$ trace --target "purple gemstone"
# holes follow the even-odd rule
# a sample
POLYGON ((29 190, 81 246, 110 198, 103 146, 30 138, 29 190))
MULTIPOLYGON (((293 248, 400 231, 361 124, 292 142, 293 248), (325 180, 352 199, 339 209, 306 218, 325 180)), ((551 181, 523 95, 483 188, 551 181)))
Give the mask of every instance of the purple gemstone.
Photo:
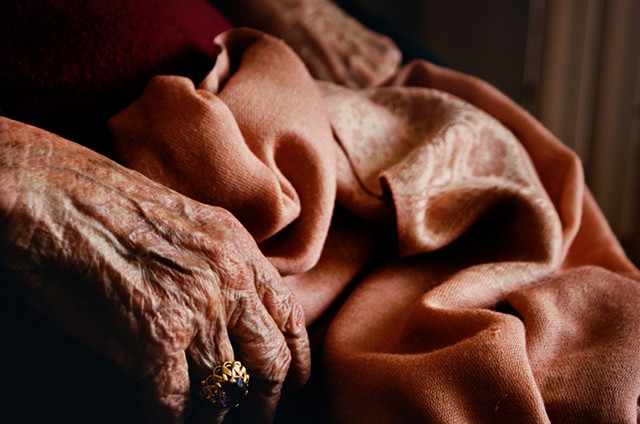
POLYGON ((236 378, 235 381, 226 381, 221 383, 221 390, 222 394, 219 398, 219 403, 221 407, 226 408, 234 407, 238 405, 244 398, 248 392, 248 387, 241 378, 236 378))

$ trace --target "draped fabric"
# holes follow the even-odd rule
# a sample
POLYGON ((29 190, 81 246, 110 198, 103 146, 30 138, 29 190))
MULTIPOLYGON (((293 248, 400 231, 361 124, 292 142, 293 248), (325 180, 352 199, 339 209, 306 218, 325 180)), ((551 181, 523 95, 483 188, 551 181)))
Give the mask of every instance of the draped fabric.
POLYGON ((333 422, 598 422, 637 423, 640 387, 640 273, 627 259, 584 184, 580 161, 531 116, 485 82, 424 62, 411 62, 383 85, 359 91, 312 79, 297 56, 282 42, 255 31, 237 28, 216 38, 220 51, 214 68, 197 87, 188 77, 158 76, 151 81, 140 98, 109 121, 121 163, 197 200, 226 208, 244 224, 302 303, 309 326, 331 313, 330 323, 319 343, 323 352, 314 367, 329 388, 327 409, 333 422))

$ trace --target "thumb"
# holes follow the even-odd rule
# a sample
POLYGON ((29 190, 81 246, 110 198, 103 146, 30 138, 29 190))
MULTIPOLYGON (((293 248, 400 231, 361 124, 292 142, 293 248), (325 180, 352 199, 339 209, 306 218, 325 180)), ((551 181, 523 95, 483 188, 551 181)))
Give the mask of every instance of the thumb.
POLYGON ((191 401, 190 384, 187 360, 183 351, 160 365, 141 383, 140 392, 142 407, 148 422, 157 423, 183 423, 191 410, 191 401))

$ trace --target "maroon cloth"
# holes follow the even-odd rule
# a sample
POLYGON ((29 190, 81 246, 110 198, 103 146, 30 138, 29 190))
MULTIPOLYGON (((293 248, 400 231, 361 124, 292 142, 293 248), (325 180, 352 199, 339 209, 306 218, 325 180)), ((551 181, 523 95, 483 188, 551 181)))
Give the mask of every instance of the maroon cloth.
POLYGON ((198 81, 211 69, 217 53, 212 38, 231 27, 223 15, 206 0, 63 0, 16 0, 3 2, 0 12, 0 115, 38 126, 101 151, 107 148, 106 119, 137 98, 150 78, 158 74, 183 75, 198 81))

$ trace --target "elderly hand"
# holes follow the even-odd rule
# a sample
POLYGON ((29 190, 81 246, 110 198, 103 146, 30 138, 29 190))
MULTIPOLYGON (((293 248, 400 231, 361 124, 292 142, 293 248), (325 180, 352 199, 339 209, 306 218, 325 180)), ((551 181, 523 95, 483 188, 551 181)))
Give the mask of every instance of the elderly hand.
MULTIPOLYGON (((112 360, 129 376, 139 382, 149 419, 154 422, 182 422, 188 414, 191 394, 214 365, 234 358, 243 362, 251 376, 249 399, 239 407, 253 407, 265 421, 272 420, 286 374, 299 386, 308 379, 310 355, 303 311, 244 228, 225 210, 200 204, 168 189, 89 150, 38 129, 0 117, 0 247, 3 269, 18 277, 20 291, 39 311, 96 352, 112 360)), ((197 405, 199 416, 220 422, 226 411, 197 405)))
POLYGON ((367 87, 381 83, 395 72, 401 60, 401 53, 391 39, 371 31, 349 16, 329 0, 233 0, 231 4, 231 19, 235 24, 250 26, 281 38, 291 46, 306 64, 311 74, 316 78, 331 81, 351 87, 367 87))

